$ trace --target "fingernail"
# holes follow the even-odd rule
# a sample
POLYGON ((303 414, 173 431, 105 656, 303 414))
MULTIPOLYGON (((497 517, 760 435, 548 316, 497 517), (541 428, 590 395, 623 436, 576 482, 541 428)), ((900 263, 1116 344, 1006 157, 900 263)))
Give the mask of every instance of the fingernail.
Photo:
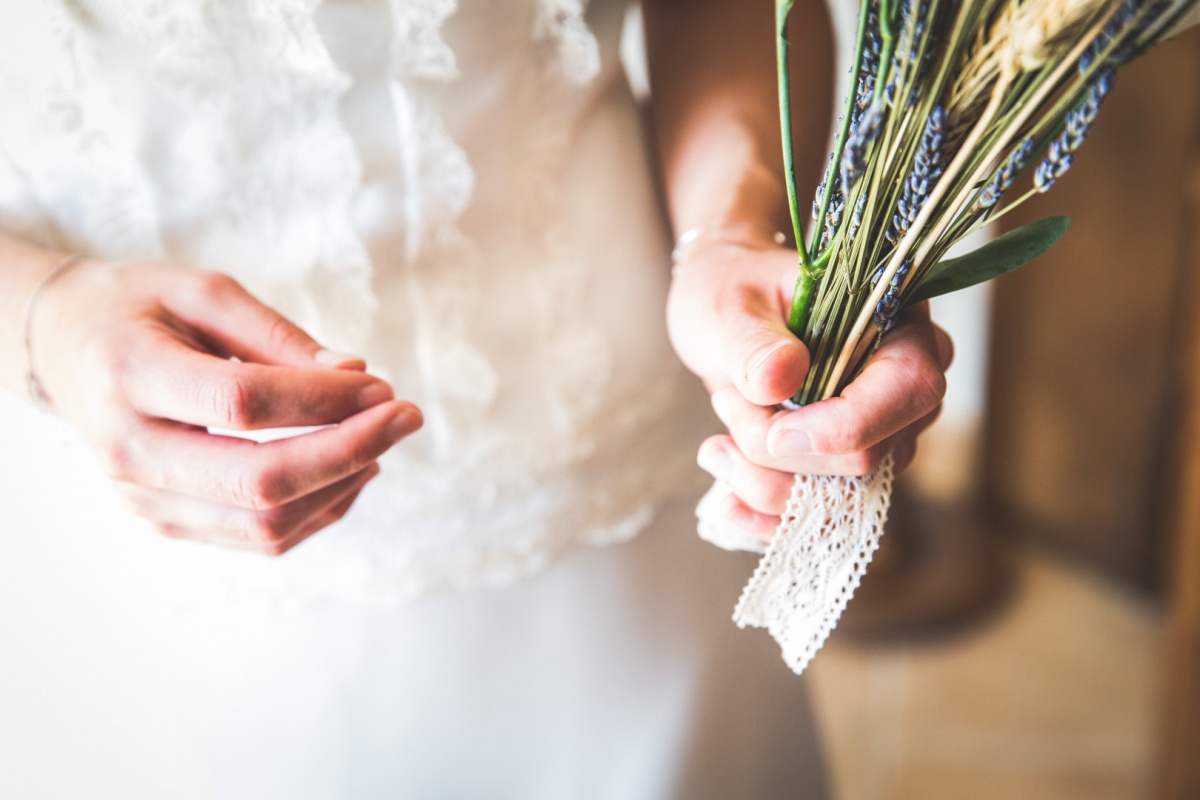
POLYGON ((347 367, 356 367, 360 365, 365 365, 364 360, 359 357, 326 349, 322 349, 315 354, 314 361, 319 364, 328 366, 347 367))
POLYGON ((420 427, 423 421, 422 415, 415 408, 408 406, 398 413, 388 426, 388 431, 394 442, 398 441, 413 432, 420 427))
POLYGON ((806 432, 784 429, 772 436, 768 443, 768 450, 774 457, 785 458, 813 454, 812 440, 806 432))
POLYGON ((371 465, 367 470, 366 475, 366 482, 370 482, 381 473, 381 466, 376 462, 371 465))
POLYGON ((700 449, 697 456, 697 462, 699 466, 715 478, 724 481, 732 470, 732 462, 727 452, 721 447, 712 446, 700 449))
POLYGON ((715 393, 711 396, 711 402, 714 412, 720 421, 729 428, 732 417, 732 399, 729 395, 729 390, 722 390, 715 393))
POLYGON ((373 382, 361 391, 358 399, 360 409, 368 409, 392 399, 394 395, 393 391, 388 384, 380 382, 373 382))

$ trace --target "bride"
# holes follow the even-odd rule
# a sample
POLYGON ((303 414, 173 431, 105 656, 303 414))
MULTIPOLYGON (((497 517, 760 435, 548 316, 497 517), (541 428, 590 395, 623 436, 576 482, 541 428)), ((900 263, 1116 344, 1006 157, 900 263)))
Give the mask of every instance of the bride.
MULTIPOLYGON (((730 488, 720 521, 769 538, 796 472, 863 474, 890 451, 903 464, 940 403, 950 343, 916 310, 843 397, 794 412, 773 411, 802 381, 808 354, 782 325, 796 255, 773 241, 787 217, 779 163, 769 9, 730 2, 644 2, 656 153, 651 159, 617 54, 626 4, 618 0, 277 0, 271 3, 39 0, 0 8, 0 383, 0 478, 6 512, 0 539, 0 772, 12 797, 279 798, 461 797, 504 798, 821 797, 827 791, 802 683, 787 671, 764 636, 738 631, 727 619, 750 564, 695 542, 696 460, 730 488), (671 280, 668 236, 653 178, 660 167, 671 227, 684 236, 671 280), (715 433, 703 391, 679 361, 701 378, 727 433, 715 433)), ((830 62, 826 12, 817 0, 801 0, 796 46, 809 96, 798 145, 814 178, 826 132, 830 62)))

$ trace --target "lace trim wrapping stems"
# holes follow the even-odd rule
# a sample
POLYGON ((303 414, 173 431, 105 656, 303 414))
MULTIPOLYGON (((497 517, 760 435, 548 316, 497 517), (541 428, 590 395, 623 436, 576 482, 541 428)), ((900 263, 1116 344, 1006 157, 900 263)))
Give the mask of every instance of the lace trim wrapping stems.
POLYGON ((777 533, 743 592, 732 617, 740 627, 765 627, 781 648, 784 660, 795 673, 801 674, 824 643, 859 584, 880 542, 890 503, 894 469, 891 456, 865 477, 815 476, 798 475, 777 533))

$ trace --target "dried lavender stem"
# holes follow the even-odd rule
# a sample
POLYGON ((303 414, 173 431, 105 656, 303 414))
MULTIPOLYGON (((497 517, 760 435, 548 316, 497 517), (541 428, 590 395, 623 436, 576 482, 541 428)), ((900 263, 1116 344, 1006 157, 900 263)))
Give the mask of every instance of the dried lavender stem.
MULTIPOLYGON (((958 172, 965 164, 987 125, 998 110, 1003 97, 1003 89, 1013 78, 1012 65, 1008 64, 999 77, 986 109, 960 148, 959 152, 927 201, 909 233, 901 242, 859 316, 846 341, 858 343, 873 315, 874 310, 913 244, 958 172)), ((968 189, 956 200, 954 212, 943 215, 940 225, 926 239, 914 260, 918 268, 936 245, 941 232, 953 222, 962 206, 970 197, 970 188, 981 181, 1028 119, 1036 110, 1117 11, 1119 7, 1103 19, 1097 22, 1081 40, 1013 119, 987 158, 983 159, 976 171, 965 185, 968 189)), ((843 348, 821 399, 832 397, 857 346, 843 348)), ((908 279, 916 272, 914 268, 908 279)))
MULTIPOLYGON (((805 245, 795 197, 795 169, 785 168, 789 191, 789 200, 801 263, 789 314, 788 327, 797 337, 802 337, 811 311, 811 304, 818 277, 828 263, 833 244, 826 253, 818 253, 820 242, 836 179, 835 169, 841 158, 852 120, 855 95, 861 72, 861 56, 866 36, 866 26, 870 0, 861 0, 850 91, 836 142, 829 175, 812 232, 811 249, 805 245)), ((785 0, 777 0, 777 64, 779 71, 781 118, 784 134, 783 141, 785 165, 793 159, 790 115, 790 98, 786 33, 786 11, 782 19, 778 17, 785 0)))
POLYGON ((987 107, 961 146, 955 157, 925 203, 909 231, 898 245, 882 276, 878 280, 872 292, 849 335, 832 372, 821 399, 828 399, 834 395, 848 362, 862 337, 868 322, 872 319, 875 309, 885 293, 891 280, 896 274, 958 172, 962 170, 972 151, 1001 105, 1007 80, 1003 80, 1006 76, 1002 74, 993 91, 987 107))
POLYGON ((1014 115, 1008 125, 996 139, 991 151, 979 163, 975 171, 964 185, 965 189, 953 203, 952 212, 944 215, 939 225, 925 241, 914 260, 915 264, 922 265, 946 229, 959 215, 971 198, 972 188, 980 183, 1003 157, 1005 151, 1012 146, 1012 141, 1041 104, 1051 93, 1068 71, 1072 69, 1079 58, 1112 17, 1119 13, 1119 7, 1095 24, 1051 74, 1048 79, 1044 80, 1030 100, 1022 106, 1022 110, 1014 115))

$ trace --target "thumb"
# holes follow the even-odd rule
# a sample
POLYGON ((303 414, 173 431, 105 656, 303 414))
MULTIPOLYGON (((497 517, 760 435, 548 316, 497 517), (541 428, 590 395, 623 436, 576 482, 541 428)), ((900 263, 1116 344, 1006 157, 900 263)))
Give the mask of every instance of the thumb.
POLYGON ((733 314, 726 322, 724 339, 727 343, 725 355, 726 370, 734 385, 747 400, 758 405, 775 405, 792 396, 800 389, 809 366, 809 354, 807 348, 786 326, 775 308, 759 315, 752 307, 733 314))
POLYGON ((255 298, 233 278, 219 273, 200 273, 198 288, 191 284, 186 290, 168 293, 163 298, 164 305, 213 343, 225 354, 247 362, 304 368, 321 367, 365 371, 366 365, 364 359, 326 349, 299 327, 255 298))

